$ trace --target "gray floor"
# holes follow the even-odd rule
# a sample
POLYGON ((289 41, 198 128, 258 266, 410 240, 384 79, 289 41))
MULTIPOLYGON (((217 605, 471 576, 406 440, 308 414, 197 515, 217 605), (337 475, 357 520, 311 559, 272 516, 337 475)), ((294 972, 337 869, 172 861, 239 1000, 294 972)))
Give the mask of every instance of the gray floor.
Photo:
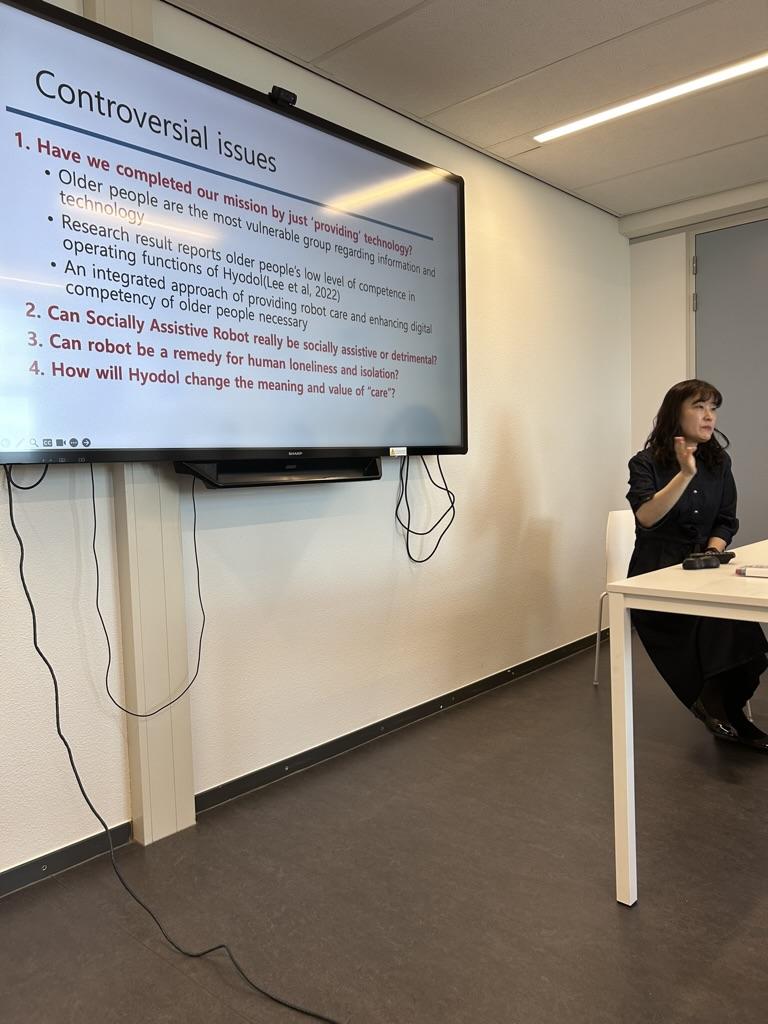
MULTIPOLYGON (((590 656, 585 653, 328 763, 201 816, 197 827, 146 849, 129 847, 118 854, 126 875, 182 944, 197 948, 225 940, 255 979, 276 993, 341 1021, 357 1024, 612 1024, 754 1021, 764 1019, 768 997, 768 820, 765 807, 768 757, 716 741, 673 700, 639 651, 635 663, 640 902, 630 910, 614 903, 608 684, 592 689, 590 656)), ((66 1024, 83 1021, 290 1024, 306 1019, 252 994, 223 960, 189 961, 170 950, 101 859, 0 901, 0 1017, 4 1024, 66 1024)), ((768 696, 755 701, 756 719, 768 722, 768 696)))

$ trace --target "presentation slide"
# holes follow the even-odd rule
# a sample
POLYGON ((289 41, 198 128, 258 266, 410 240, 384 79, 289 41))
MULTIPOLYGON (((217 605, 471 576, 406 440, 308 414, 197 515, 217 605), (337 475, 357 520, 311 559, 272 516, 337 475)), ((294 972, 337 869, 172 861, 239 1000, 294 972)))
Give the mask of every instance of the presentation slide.
POLYGON ((52 448, 51 458, 143 451, 230 452, 260 450, 462 446, 464 363, 462 182, 445 171, 394 158, 70 29, 0 3, 0 458, 52 448))

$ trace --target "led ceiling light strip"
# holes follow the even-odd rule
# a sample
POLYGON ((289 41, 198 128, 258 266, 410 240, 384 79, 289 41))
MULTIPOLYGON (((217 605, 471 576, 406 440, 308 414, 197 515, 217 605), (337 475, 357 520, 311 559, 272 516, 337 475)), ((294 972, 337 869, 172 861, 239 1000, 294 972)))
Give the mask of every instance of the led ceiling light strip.
POLYGON ((533 136, 534 140, 539 143, 544 143, 667 101, 768 68, 768 51, 753 58, 619 105, 607 109, 533 136))

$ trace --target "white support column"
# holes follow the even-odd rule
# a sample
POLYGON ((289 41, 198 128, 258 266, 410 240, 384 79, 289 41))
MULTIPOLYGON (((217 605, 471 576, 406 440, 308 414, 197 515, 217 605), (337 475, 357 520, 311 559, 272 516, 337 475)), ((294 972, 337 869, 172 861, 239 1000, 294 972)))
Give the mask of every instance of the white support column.
POLYGON ((637 883, 633 726, 631 632, 630 613, 621 594, 609 593, 613 766, 615 846, 617 901, 631 907, 637 900, 637 883))
MULTIPOLYGON (((188 682, 188 665, 178 487, 173 475, 164 467, 150 464, 126 464, 113 467, 116 538, 118 560, 126 707, 144 715, 169 702, 188 682)), ((184 697, 170 708, 148 719, 128 717, 128 745, 133 837, 143 846, 195 824, 189 696, 184 697)), ((153 40, 152 0, 82 0, 82 14, 91 20, 150 44, 153 40)))
MULTIPOLYGON (((167 703, 184 688, 189 678, 178 486, 167 467, 150 464, 117 464, 113 470, 116 538, 122 630, 126 707, 144 715, 167 703)), ((143 846, 194 824, 195 818, 189 698, 187 694, 170 708, 148 719, 128 718, 128 743, 133 835, 143 846)))

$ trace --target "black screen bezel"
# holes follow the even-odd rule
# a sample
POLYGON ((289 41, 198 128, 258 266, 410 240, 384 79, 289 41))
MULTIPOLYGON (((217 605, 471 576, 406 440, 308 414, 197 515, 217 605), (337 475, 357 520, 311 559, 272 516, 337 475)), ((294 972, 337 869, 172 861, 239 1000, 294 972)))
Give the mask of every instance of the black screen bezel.
MULTIPOLYGON (((274 113, 418 169, 433 169, 434 165, 295 107, 278 106, 265 94, 144 42, 37 0, 0 0, 2 6, 14 8, 121 50, 270 110, 274 113)), ((0 452, 0 464, 86 463, 172 461, 217 462, 282 458, 290 454, 292 458, 333 458, 355 456, 386 456, 391 454, 390 447, 294 448, 154 448, 126 449, 42 448, 26 452, 0 452)), ((466 280, 464 178, 448 172, 444 178, 457 186, 459 298, 461 442, 457 445, 407 447, 408 454, 466 454, 468 450, 466 321, 466 280)))

